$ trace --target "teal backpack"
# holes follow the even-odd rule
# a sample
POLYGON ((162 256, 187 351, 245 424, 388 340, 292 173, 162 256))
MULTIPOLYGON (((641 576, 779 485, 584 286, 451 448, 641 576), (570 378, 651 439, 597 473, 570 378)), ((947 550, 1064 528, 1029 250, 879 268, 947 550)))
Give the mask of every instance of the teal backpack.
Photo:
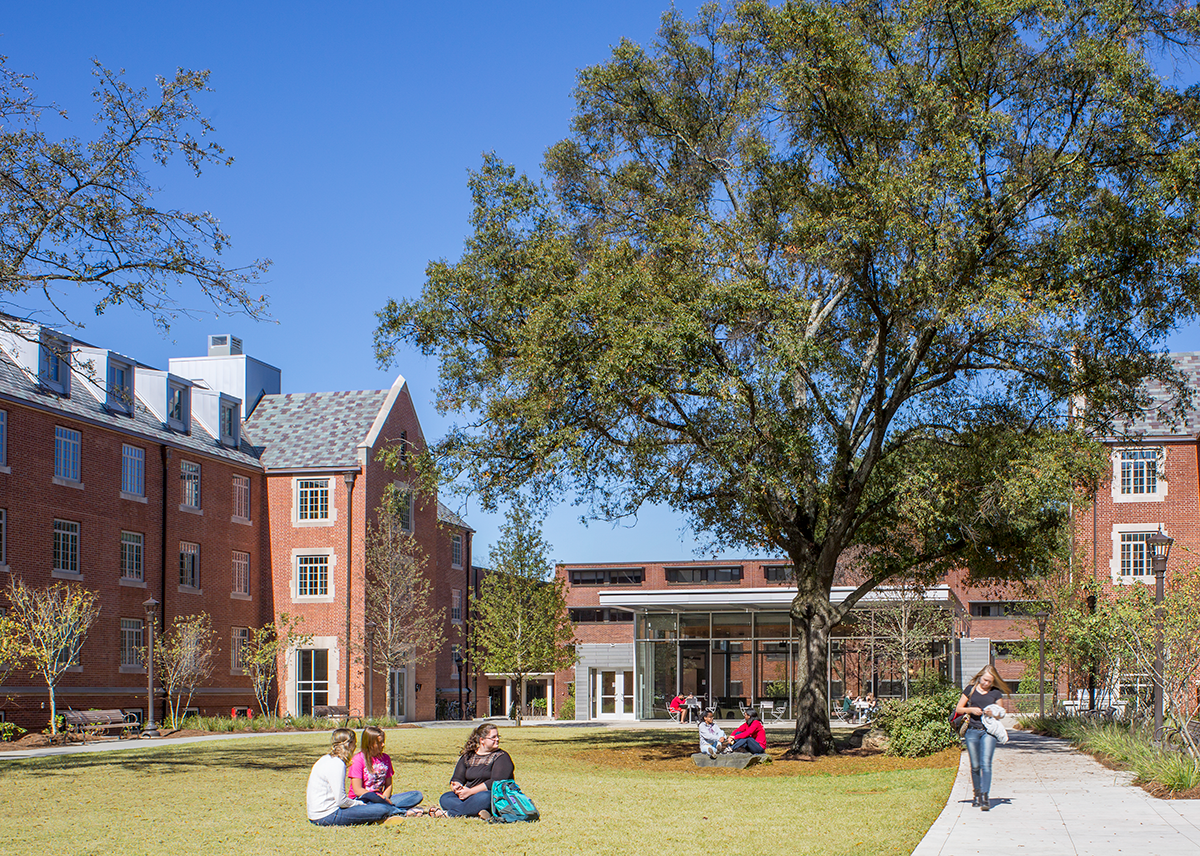
POLYGON ((516 822, 531 822, 539 820, 539 813, 535 805, 520 789, 513 779, 493 781, 491 787, 491 812, 495 822, 511 823, 516 822))

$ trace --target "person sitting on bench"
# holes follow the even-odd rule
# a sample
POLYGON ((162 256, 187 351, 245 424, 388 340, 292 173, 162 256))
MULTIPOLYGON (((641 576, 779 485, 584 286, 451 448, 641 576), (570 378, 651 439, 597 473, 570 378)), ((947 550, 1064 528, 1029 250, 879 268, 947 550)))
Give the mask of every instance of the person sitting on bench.
POLYGON ((745 722, 732 733, 733 742, 730 751, 737 752, 748 752, 754 754, 764 754, 766 744, 765 729, 754 708, 749 708, 744 711, 745 722))

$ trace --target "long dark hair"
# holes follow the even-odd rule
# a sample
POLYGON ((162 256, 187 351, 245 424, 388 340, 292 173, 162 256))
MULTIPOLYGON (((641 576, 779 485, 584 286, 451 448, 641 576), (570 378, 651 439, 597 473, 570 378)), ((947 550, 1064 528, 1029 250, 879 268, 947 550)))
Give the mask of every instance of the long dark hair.
POLYGON ((481 741, 488 733, 495 731, 499 732, 495 723, 487 722, 476 727, 471 733, 459 754, 464 756, 474 752, 478 749, 481 741))

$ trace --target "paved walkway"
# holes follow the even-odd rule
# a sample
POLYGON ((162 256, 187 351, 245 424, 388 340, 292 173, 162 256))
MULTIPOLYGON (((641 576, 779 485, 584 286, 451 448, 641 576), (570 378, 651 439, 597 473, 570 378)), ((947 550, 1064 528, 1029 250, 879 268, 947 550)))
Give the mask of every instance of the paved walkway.
POLYGON ((994 762, 990 813, 971 807, 972 787, 967 752, 962 753, 959 770, 945 809, 916 848, 912 856, 1017 856, 1067 856, 1072 853, 1081 856, 1195 856, 1200 853, 1200 800, 1158 800, 1131 784, 1134 774, 1110 771, 1090 757, 1074 751, 1067 742, 1011 730, 1009 744, 997 747, 994 762))

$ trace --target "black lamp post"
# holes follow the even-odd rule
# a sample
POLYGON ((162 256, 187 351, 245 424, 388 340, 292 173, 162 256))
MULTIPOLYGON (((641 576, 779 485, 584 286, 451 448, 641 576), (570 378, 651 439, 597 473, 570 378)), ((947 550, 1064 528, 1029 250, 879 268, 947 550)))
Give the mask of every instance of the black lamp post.
POLYGON ((460 720, 464 719, 463 698, 463 681, 464 659, 457 648, 454 652, 454 659, 459 681, 458 693, 459 711, 459 716, 460 720))
POLYGON ((367 691, 368 695, 367 706, 367 717, 373 717, 373 653, 375 632, 377 626, 374 622, 368 621, 365 626, 366 632, 368 669, 367 678, 367 691))
POLYGON ((1039 714, 1043 719, 1045 715, 1044 700, 1044 676, 1045 654, 1044 646, 1046 626, 1048 614, 1045 610, 1036 614, 1037 623, 1039 628, 1039 714))
POLYGON ((148 639, 146 650, 147 690, 147 719, 142 731, 142 738, 156 738, 160 736, 155 723, 154 669, 155 632, 157 611, 160 603, 151 596, 148 600, 143 603, 147 617, 147 635, 148 639))
POLYGON ((1159 531, 1152 534, 1148 540, 1151 553, 1152 568, 1155 576, 1156 628, 1156 638, 1154 668, 1154 740, 1160 740, 1162 731, 1164 714, 1164 684, 1163 680, 1164 656, 1164 636, 1163 619, 1164 579, 1167 562, 1173 539, 1159 531))

